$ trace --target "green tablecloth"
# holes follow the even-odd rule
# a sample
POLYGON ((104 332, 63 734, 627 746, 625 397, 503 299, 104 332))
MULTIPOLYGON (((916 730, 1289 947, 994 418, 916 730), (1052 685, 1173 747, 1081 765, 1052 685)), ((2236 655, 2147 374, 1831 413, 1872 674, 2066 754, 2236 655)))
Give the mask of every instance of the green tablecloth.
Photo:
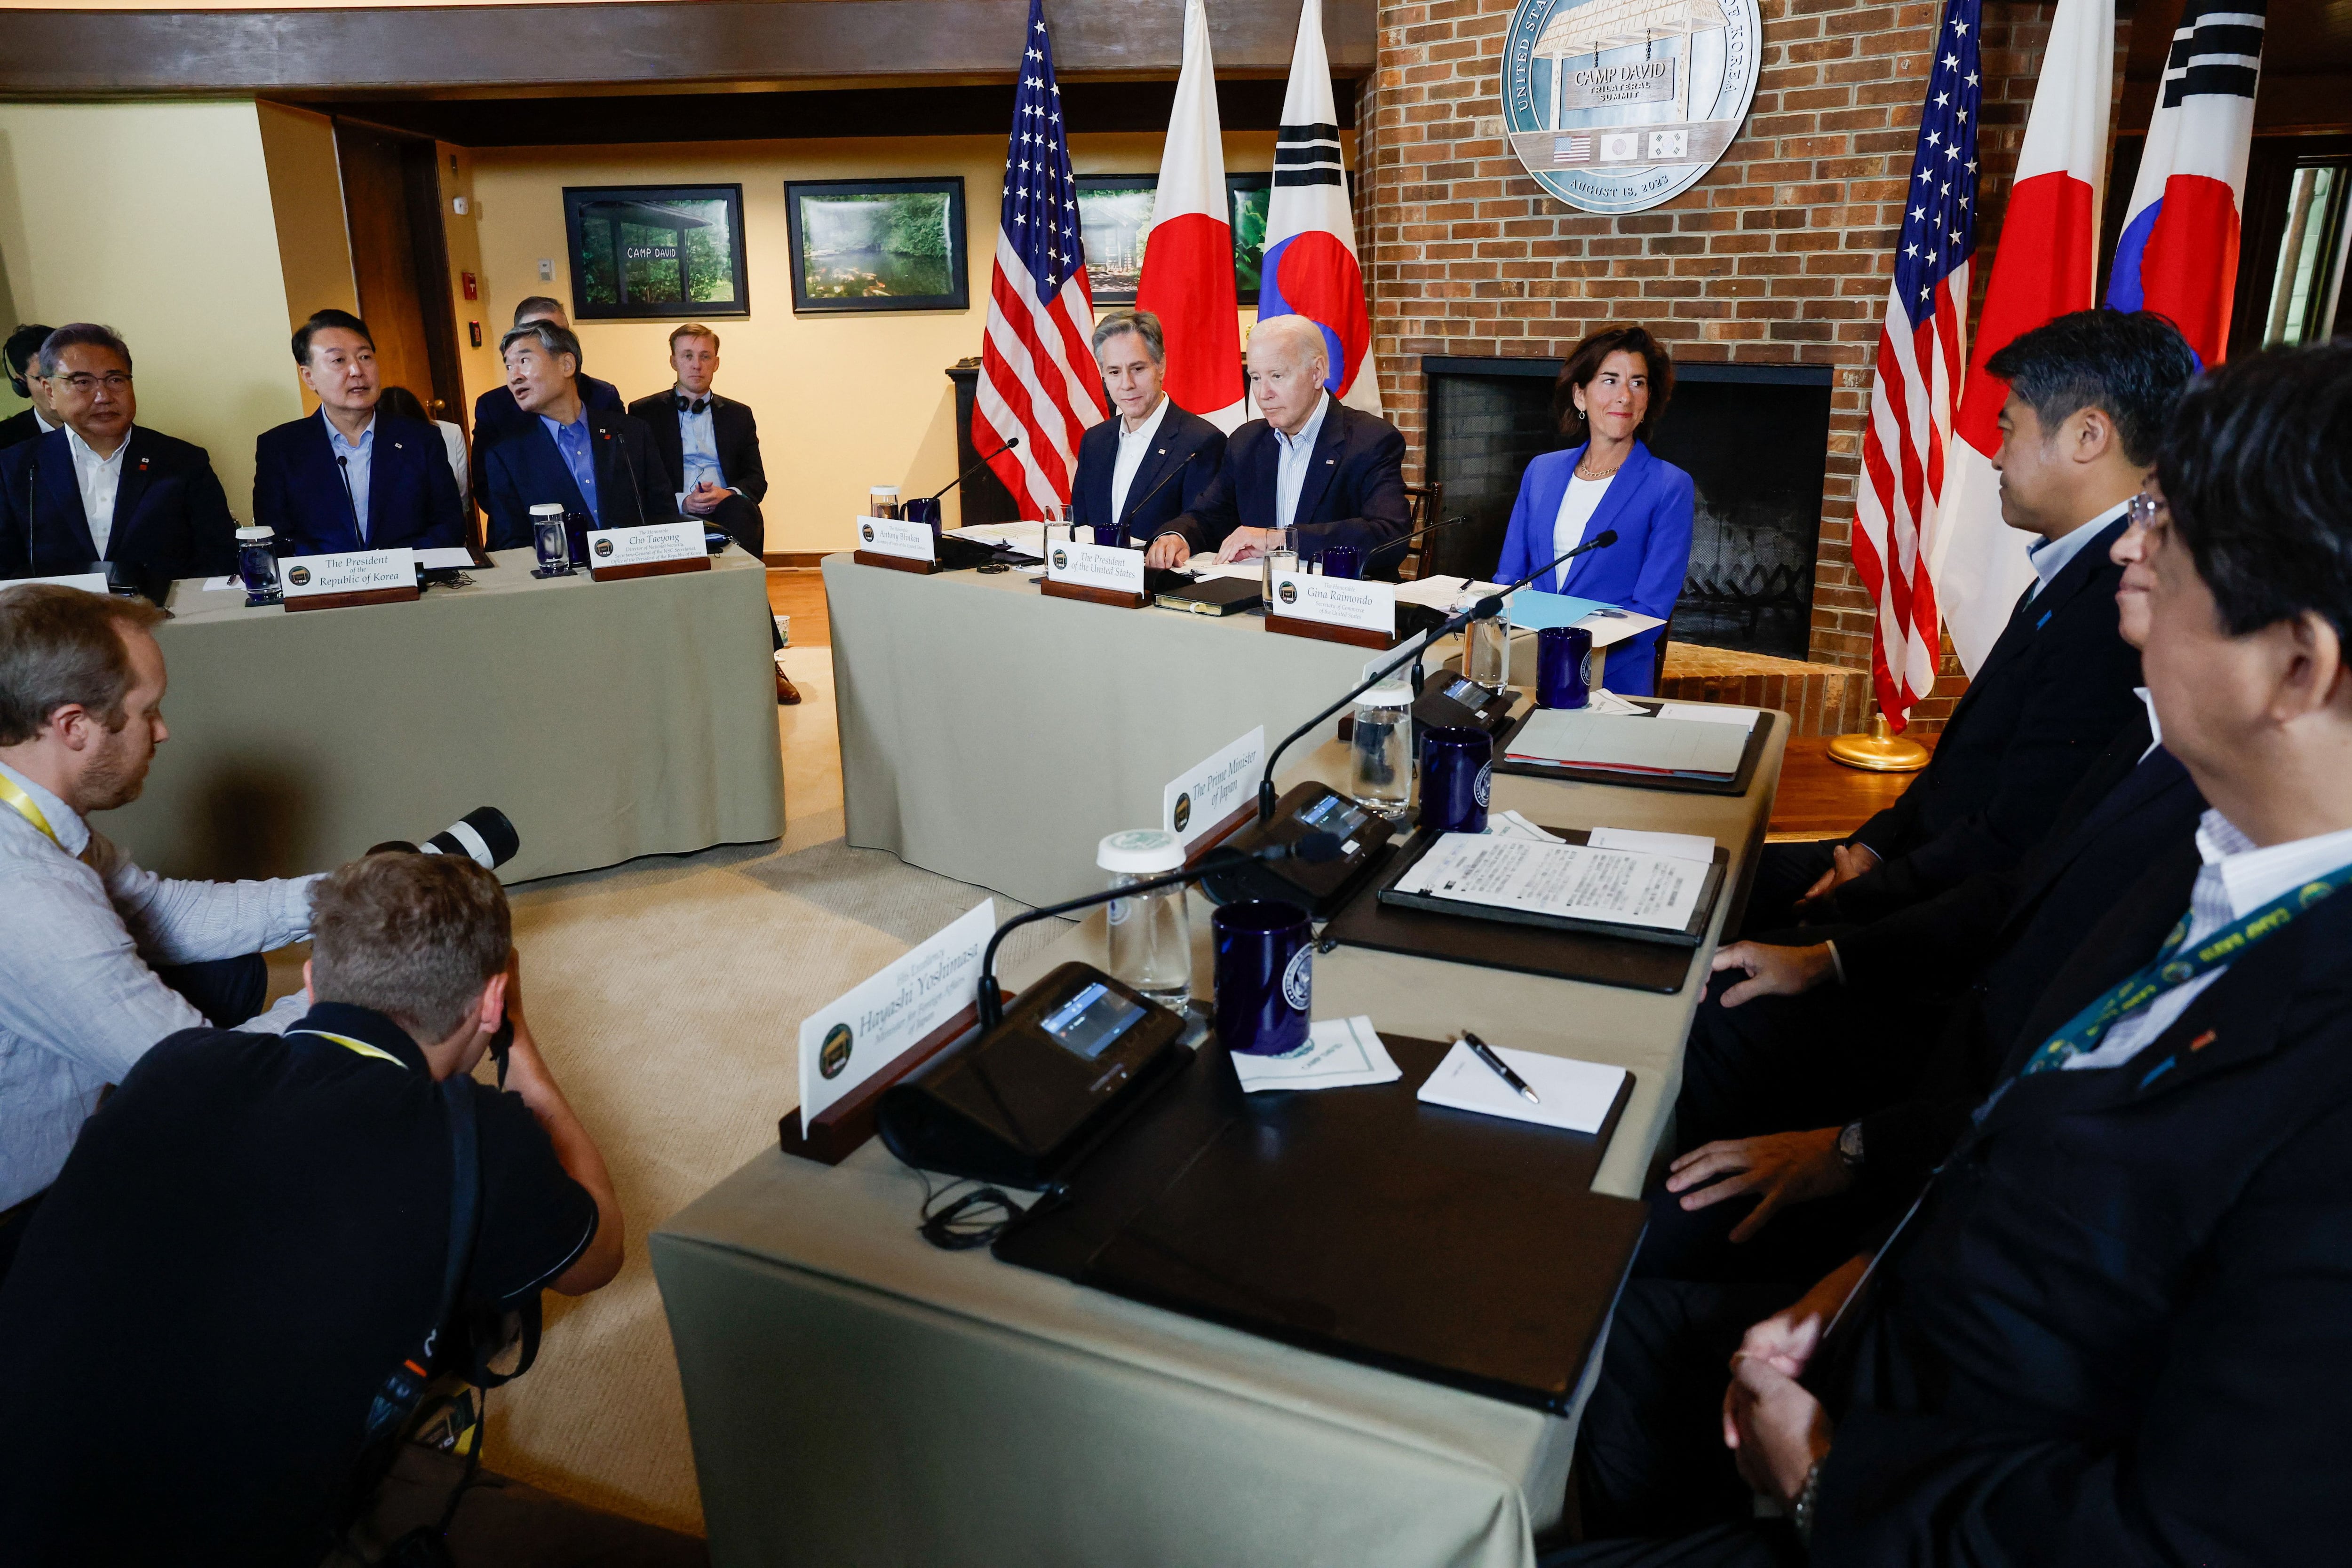
POLYGON ((621 581, 532 579, 530 551, 499 552, 469 588, 430 590, 416 602, 296 612, 244 607, 242 594, 183 580, 170 597, 174 618, 157 630, 170 675, 164 711, 171 730, 140 801, 103 817, 100 829, 153 871, 189 877, 275 876, 328 868, 385 839, 420 840, 482 804, 504 810, 520 833, 521 852, 500 873, 509 883, 599 867, 643 855, 779 838, 785 822, 763 568, 731 547, 708 571, 621 581))

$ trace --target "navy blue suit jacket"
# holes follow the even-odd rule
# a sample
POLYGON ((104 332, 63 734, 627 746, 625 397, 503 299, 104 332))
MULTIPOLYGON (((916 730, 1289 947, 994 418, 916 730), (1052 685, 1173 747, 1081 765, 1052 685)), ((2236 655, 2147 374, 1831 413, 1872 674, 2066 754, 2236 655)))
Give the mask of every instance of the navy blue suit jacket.
POLYGON ((1120 417, 1117 414, 1083 433, 1072 499, 1071 521, 1088 527, 1125 526, 1127 543, 1144 544, 1197 503, 1217 474, 1226 447, 1226 435, 1207 421, 1185 411, 1171 401, 1126 496, 1126 513, 1115 516, 1111 499, 1113 472, 1117 462, 1120 417), (1189 465, 1181 478, 1168 477, 1178 465, 1189 465))
MULTIPOLYGON (((1401 434, 1384 419, 1349 408, 1328 395, 1325 414, 1294 517, 1302 557, 1313 557, 1330 545, 1348 545, 1368 552, 1408 534, 1410 512, 1401 473, 1406 445, 1401 434)), ((1276 489, 1280 446, 1270 424, 1261 418, 1243 424, 1229 439, 1215 478, 1193 505, 1160 531, 1180 533, 1194 552, 1217 549, 1236 527, 1276 527, 1276 489)), ((1365 563, 1367 574, 1394 575, 1399 550, 1391 549, 1365 563)))
MULTIPOLYGON (((597 528, 615 528, 671 519, 678 516, 668 474, 644 423, 621 413, 593 408, 586 413, 598 494, 597 528)), ((587 512, 586 502, 555 444, 538 416, 532 415, 530 429, 493 448, 488 459, 488 549, 528 549, 532 542, 529 507, 558 501, 569 510, 587 512)))
MULTIPOLYGON (((1589 540, 1613 528, 1619 542, 1570 561, 1564 587, 1555 570, 1530 587, 1590 599, 1664 620, 1670 619, 1687 574, 1694 524, 1695 485, 1686 472, 1656 457, 1637 439, 1597 507, 1582 535, 1589 540)), ((1524 474, 1495 575, 1501 583, 1516 582, 1555 557, 1554 523, 1562 499, 1587 445, 1536 456, 1524 474)), ((1606 685, 1622 695, 1649 695, 1653 689, 1659 627, 1625 640, 1608 650, 1606 685)))
POLYGON ((1874 851, 1883 863, 1838 888, 1832 901, 1835 919, 1870 919, 1956 884, 1967 875, 2011 866, 2051 826, 2074 789, 2117 730, 2140 711, 2138 653, 2120 638, 2115 593, 2122 572, 2107 553, 2126 525, 2119 517, 2089 539, 2053 581, 2020 606, 1955 707, 1927 765, 1893 805, 1874 815, 1851 839, 1874 851))
MULTIPOLYGON (((205 448, 134 424, 124 455, 106 559, 114 562, 159 601, 172 580, 227 573, 236 569, 235 523, 205 448)), ((82 506, 67 431, 60 429, 0 452, 0 577, 61 575, 86 571, 100 557, 82 506)))
MULTIPOLYGON (((472 494, 488 510, 488 453, 499 443, 538 428, 536 418, 522 412, 509 388, 502 384, 481 394, 475 403, 472 435, 472 494)), ((583 373, 573 379, 585 408, 619 414, 627 413, 625 402, 614 384, 583 373)))
POLYGON ((423 549, 461 546, 467 541, 467 519, 440 431, 435 426, 379 413, 375 418, 368 481, 369 538, 364 547, 358 536, 356 514, 335 460, 324 418, 317 413, 266 431, 257 440, 253 512, 255 523, 270 528, 299 554, 349 552, 370 547, 423 549))

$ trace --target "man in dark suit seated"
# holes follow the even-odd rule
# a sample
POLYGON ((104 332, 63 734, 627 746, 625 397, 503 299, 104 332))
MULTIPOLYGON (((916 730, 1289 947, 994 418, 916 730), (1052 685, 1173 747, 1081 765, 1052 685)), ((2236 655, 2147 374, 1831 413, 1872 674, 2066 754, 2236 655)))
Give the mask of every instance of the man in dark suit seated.
POLYGON ((267 430, 257 441, 253 521, 269 528, 298 554, 349 552, 370 548, 445 549, 467 543, 467 521, 440 432, 434 425, 379 412, 380 375, 372 337, 362 320, 337 308, 316 312, 291 338, 299 379, 321 402, 318 414, 267 430))
POLYGON ((102 570, 160 602, 176 579, 226 574, 235 569, 235 523, 205 449, 135 424, 136 399, 129 349, 111 329, 86 322, 58 328, 43 344, 38 361, 64 427, 0 453, 0 578, 63 575, 102 570))
MULTIPOLYGON (((536 423, 519 405, 510 388, 501 384, 478 396, 474 410, 472 437, 472 494, 488 510, 487 460, 488 451, 503 441, 536 430, 536 423)), ((549 297, 528 297, 517 305, 512 322, 513 329, 541 320, 570 331, 567 313, 560 302, 549 297)), ((618 414, 627 412, 616 386, 584 373, 579 377, 578 394, 586 408, 618 414)))
POLYGON ((2075 782, 2137 706, 2138 654, 2117 637, 2115 593, 2121 570, 2106 554, 2124 528, 2126 506, 2141 486, 2171 409, 2198 366, 2193 353, 2171 324, 2150 313, 2089 310, 2061 317, 2019 338, 1988 361, 1988 371, 2010 383, 1998 455, 2003 521, 2034 539, 2028 550, 2035 576, 1949 718, 1932 758, 1898 800, 1843 843, 1768 845, 1749 897, 1742 935, 1769 934, 1803 921, 1864 919, 1939 892, 1975 872, 2008 866, 2043 832, 2075 782))
POLYGON ((34 439, 59 427, 46 379, 37 374, 37 351, 53 328, 27 323, 9 334, 0 350, 0 360, 13 392, 29 401, 31 406, 0 422, 0 450, 34 439))
MULTIPOLYGON (((1681 1153, 1653 1206, 1635 1273, 1677 1279, 1811 1279, 1853 1252, 1871 1229, 1905 1208, 1966 1126, 2029 1009, 2093 925, 2136 883, 2158 857, 2189 841, 2206 804, 2181 764, 2158 742, 2152 708, 2144 706, 2116 735, 2076 787, 2053 827, 2013 868, 1979 873, 1937 896, 1861 925, 1807 928, 1805 945, 1735 942, 1716 954, 1717 981, 1695 1014, 1675 1116, 1681 1153)), ((2118 598, 2120 635, 2136 649, 2147 643, 2147 598, 2126 580, 2118 598)), ((2148 508, 2143 497, 2112 555, 2126 569, 2143 557, 2148 508)))
POLYGON ((646 425, 667 471, 678 511, 724 530, 754 559, 763 553, 764 524, 760 506, 768 490, 753 413, 747 405, 718 395, 711 387, 719 365, 719 334, 705 325, 690 324, 677 329, 669 337, 675 386, 630 403, 626 412, 646 425))
POLYGON ((1145 543, 1197 503, 1216 475, 1226 446, 1226 436, 1209 422, 1179 407, 1164 392, 1165 348, 1161 323, 1151 311, 1113 311, 1097 324, 1091 337, 1095 353, 1116 412, 1113 417, 1086 431, 1080 443, 1070 517, 1076 526, 1119 528, 1121 544, 1145 543))
POLYGON ((1181 565, 1192 554, 1215 550, 1226 560, 1252 559, 1278 546, 1284 529, 1293 530, 1303 560, 1335 544, 1360 549, 1367 573, 1395 562, 1370 559, 1370 551, 1406 536, 1411 524, 1402 476, 1405 442, 1385 420, 1347 407, 1328 393, 1328 350, 1320 328, 1302 316, 1286 315, 1260 320, 1251 332, 1246 353, 1253 396, 1265 417, 1244 423, 1230 438, 1215 478, 1199 499, 1152 539, 1146 564, 1158 569, 1181 565))
POLYGON ((2352 348, 2240 356, 2205 376, 2183 402, 2157 466, 2160 502, 2124 583, 2148 597, 2146 672, 2164 739, 2210 805, 2193 841, 2173 847, 2093 927, 2022 1019, 1996 1085, 1906 1220, 1869 1257, 1856 1257, 1807 1292, 1636 1280, 1625 1290, 1580 1437, 1578 1494, 1586 1542, 1544 1558, 1549 1564, 1625 1564, 2296 1563, 2333 1560, 2352 1528, 2336 1427, 2352 1389, 2352 348), (1788 1508, 1788 1520, 1755 1521, 1751 1490, 1788 1508))
POLYGON ((509 392, 532 425, 492 449, 488 465, 487 507, 490 518, 489 549, 528 548, 531 542, 530 505, 554 503, 591 517, 599 529, 670 519, 677 516, 665 469, 644 423, 625 413, 585 407, 575 382, 583 353, 571 330, 541 319, 513 329, 501 340, 509 392))

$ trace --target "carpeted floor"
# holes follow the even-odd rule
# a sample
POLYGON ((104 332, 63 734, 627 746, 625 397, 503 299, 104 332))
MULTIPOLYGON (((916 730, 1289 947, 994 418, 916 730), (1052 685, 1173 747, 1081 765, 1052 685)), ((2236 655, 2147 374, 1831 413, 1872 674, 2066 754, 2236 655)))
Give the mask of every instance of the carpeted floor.
MULTIPOLYGON (((540 1363, 524 1378, 491 1396, 490 1467, 556 1493, 668 1527, 700 1531, 701 1517, 680 1385, 645 1240, 647 1232, 776 1139, 778 1119, 796 1105, 799 1020, 990 894, 844 842, 829 649, 793 648, 785 662, 805 702, 783 710, 789 832, 782 844, 719 848, 691 856, 651 859, 512 890, 528 1016, 559 1082, 605 1154, 627 1218, 627 1262, 613 1285, 577 1301, 549 1295, 540 1363)), ((1052 922, 1008 940, 1008 957, 1050 944, 1063 928, 1052 922)), ((1000 919, 1022 907, 999 898, 1000 919)))

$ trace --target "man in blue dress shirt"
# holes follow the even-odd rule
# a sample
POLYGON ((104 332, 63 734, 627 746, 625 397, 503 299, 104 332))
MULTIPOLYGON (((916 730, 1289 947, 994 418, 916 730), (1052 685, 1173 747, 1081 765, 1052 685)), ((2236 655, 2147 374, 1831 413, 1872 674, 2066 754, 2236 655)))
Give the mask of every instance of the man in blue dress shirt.
POLYGON ((600 529, 667 520, 677 516, 667 469, 644 423, 627 414, 587 407, 575 382, 583 357, 578 339, 568 329, 541 319, 516 328, 501 340, 509 391, 519 407, 533 418, 533 427, 494 447, 488 455, 486 503, 490 517, 489 542, 492 549, 527 548, 531 538, 530 507, 558 502, 568 511, 586 513, 600 529))
POLYGON ((257 441, 253 518, 272 529, 298 554, 333 553, 404 546, 421 549, 463 546, 468 542, 469 524, 439 431, 428 424, 380 412, 381 377, 372 337, 363 320, 338 308, 318 311, 293 335, 292 349, 301 381, 320 401, 319 413, 268 430, 257 441))

